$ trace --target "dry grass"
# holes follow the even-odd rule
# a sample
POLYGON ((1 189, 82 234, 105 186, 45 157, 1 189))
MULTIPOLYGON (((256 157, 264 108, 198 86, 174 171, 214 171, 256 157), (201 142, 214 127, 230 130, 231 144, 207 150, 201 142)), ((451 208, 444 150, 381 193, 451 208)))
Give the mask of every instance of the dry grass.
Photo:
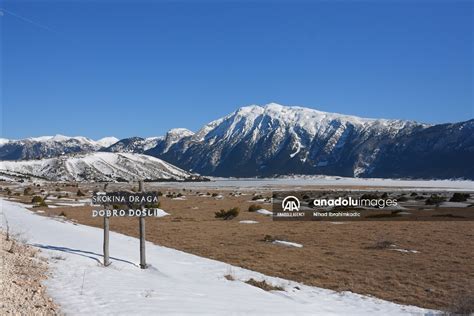
POLYGON ((244 282, 248 284, 257 287, 266 291, 284 291, 284 288, 280 286, 274 286, 268 283, 264 280, 260 281, 258 281, 252 278, 244 282))

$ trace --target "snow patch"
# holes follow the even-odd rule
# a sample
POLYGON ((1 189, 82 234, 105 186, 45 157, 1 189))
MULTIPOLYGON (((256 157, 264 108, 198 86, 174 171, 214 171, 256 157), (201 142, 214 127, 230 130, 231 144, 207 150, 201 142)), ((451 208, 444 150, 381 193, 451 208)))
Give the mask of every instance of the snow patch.
POLYGON ((260 214, 270 216, 268 215, 273 215, 273 212, 269 211, 265 209, 262 209, 258 210, 255 212, 260 214))
POLYGON ((276 244, 291 247, 302 248, 303 246, 302 244, 286 241, 280 240, 276 240, 271 243, 276 244))

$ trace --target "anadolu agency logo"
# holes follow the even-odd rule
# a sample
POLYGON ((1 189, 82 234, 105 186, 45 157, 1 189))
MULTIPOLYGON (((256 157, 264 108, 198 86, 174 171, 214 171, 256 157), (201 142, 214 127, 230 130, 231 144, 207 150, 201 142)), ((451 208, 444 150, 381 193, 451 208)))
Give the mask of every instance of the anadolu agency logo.
POLYGON ((273 218, 275 219, 286 218, 300 218, 305 216, 305 213, 300 211, 301 206, 300 201, 298 198, 292 195, 288 195, 290 196, 287 196, 282 200, 281 205, 282 211, 277 211, 273 213, 273 218))
POLYGON ((295 211, 298 212, 300 208, 300 202, 298 198, 294 196, 288 196, 284 198, 282 202, 282 208, 284 212, 290 211, 291 212, 295 211))

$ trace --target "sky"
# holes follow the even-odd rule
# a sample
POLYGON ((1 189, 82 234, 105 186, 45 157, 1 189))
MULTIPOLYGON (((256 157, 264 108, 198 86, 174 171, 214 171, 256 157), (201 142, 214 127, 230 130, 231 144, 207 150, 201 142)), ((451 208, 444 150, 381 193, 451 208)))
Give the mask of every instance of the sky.
POLYGON ((196 131, 208 122, 228 114, 242 106, 274 102, 366 117, 415 120, 428 123, 456 122, 474 118, 473 65, 474 1, 408 1, 404 0, 382 1, 149 1, 0 1, 1 43, 1 138, 16 138, 60 134, 72 136, 80 135, 96 139, 106 136, 126 137, 137 136, 146 137, 164 135, 170 128, 183 127, 196 131))

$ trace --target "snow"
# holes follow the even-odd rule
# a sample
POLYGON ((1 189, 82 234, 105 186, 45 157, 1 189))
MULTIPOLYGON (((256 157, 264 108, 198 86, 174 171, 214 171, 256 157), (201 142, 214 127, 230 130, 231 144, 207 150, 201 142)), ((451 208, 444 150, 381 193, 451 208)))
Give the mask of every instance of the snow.
POLYGON ((165 211, 162 209, 157 208, 156 210, 155 208, 155 217, 162 217, 170 215, 170 214, 165 211))
POLYGON ((302 146, 300 142, 297 142, 296 145, 297 146, 296 151, 290 154, 290 158, 294 158, 300 151, 302 146))
POLYGON ((78 207, 85 206, 85 204, 83 203, 61 203, 55 202, 53 203, 57 205, 57 206, 61 206, 78 207))
POLYGON ((389 249, 391 250, 400 252, 405 253, 418 253, 420 252, 416 250, 402 249, 397 248, 395 249, 389 249))
POLYGON ((194 132, 191 131, 185 128, 174 128, 168 131, 169 136, 170 135, 176 135, 180 137, 186 137, 194 135, 194 132))
POLYGON ((278 278, 271 277, 255 272, 150 243, 146 243, 148 269, 143 270, 138 267, 139 255, 139 243, 137 239, 113 232, 110 233, 110 252, 112 265, 106 268, 101 265, 102 241, 103 233, 101 229, 55 220, 34 214, 17 203, 1 200, 1 211, 8 219, 11 231, 18 234, 30 244, 42 249, 42 254, 49 258, 50 276, 45 282, 48 293, 61 308, 63 313, 74 315, 100 314, 115 315, 136 315, 159 314, 189 315, 193 314, 210 315, 226 314, 239 315, 261 315, 265 314, 290 315, 312 315, 316 314, 333 315, 392 315, 434 313, 431 311, 411 306, 405 306, 370 297, 347 292, 336 292, 278 278), (286 290, 267 292, 242 282, 251 278, 266 281, 271 284, 283 286, 286 290), (223 277, 231 271, 235 281, 230 281, 223 277), (59 255, 65 260, 54 260, 59 255))
POLYGON ((3 145, 8 142, 19 142, 23 143, 28 142, 51 143, 65 143, 73 141, 77 142, 84 145, 89 145, 95 148, 95 149, 99 149, 103 147, 107 147, 119 141, 119 139, 115 137, 105 137, 100 139, 96 141, 86 137, 80 136, 76 136, 72 137, 59 134, 52 136, 48 136, 32 137, 16 140, 0 139, 0 145, 3 145))
MULTIPOLYGON (((344 190, 344 186, 384 187, 389 187, 393 190, 401 190, 426 191, 442 189, 448 191, 456 191, 460 190, 467 191, 474 191, 474 181, 466 180, 413 180, 373 178, 357 178, 333 176, 312 176, 297 175, 274 178, 225 178, 211 177, 211 182, 197 182, 193 183, 193 187, 207 189, 234 188, 238 190, 245 188, 258 188, 262 190, 276 188, 286 188, 291 190, 295 190, 302 186, 338 186, 338 190, 344 190)), ((153 183, 152 186, 166 186, 166 183, 153 183)), ((181 184, 175 184, 179 187, 187 187, 186 183, 181 184)))
POLYGON ((145 179, 168 179, 173 178, 181 180, 191 175, 185 171, 162 160, 151 156, 132 153, 123 153, 93 152, 95 153, 79 154, 38 160, 16 161, 0 161, 0 170, 3 172, 13 172, 25 175, 32 175, 50 180, 59 181, 110 181, 119 178, 128 180, 145 179))
POLYGON ((108 147, 114 144, 119 141, 119 139, 115 137, 105 137, 96 141, 96 144, 102 147, 108 147))
POLYGON ((0 139, 0 146, 4 145, 10 141, 9 139, 1 138, 0 139))
POLYGON ((259 209, 261 210, 258 210, 255 212, 263 215, 271 215, 274 213, 265 209, 259 209))
POLYGON ((280 240, 276 240, 272 243, 275 244, 282 245, 290 247, 302 248, 303 246, 302 244, 286 241, 280 240))
POLYGON ((243 221, 239 221, 239 223, 246 224, 255 224, 259 223, 258 221, 250 220, 241 220, 243 221))

